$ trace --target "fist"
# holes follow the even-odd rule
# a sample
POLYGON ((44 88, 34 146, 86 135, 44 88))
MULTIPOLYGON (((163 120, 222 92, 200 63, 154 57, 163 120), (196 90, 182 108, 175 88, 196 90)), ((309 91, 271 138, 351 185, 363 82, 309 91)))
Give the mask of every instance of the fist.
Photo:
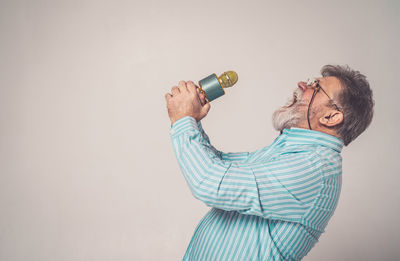
POLYGON ((192 81, 184 82, 186 81, 180 81, 178 86, 171 87, 171 93, 167 93, 165 97, 167 105, 168 113, 172 125, 176 121, 186 116, 190 116, 196 119, 196 121, 199 121, 205 117, 208 113, 210 109, 210 104, 206 102, 204 94, 199 91, 192 81))

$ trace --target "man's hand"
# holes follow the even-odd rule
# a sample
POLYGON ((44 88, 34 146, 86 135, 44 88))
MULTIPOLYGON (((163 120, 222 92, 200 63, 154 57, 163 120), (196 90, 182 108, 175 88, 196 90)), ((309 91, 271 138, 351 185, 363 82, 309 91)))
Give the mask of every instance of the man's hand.
POLYGON ((206 102, 204 94, 199 91, 192 81, 184 82, 186 81, 179 81, 179 87, 177 86, 172 87, 171 92, 173 94, 167 93, 165 96, 167 104, 168 112, 172 124, 176 121, 186 116, 190 116, 196 119, 196 121, 199 121, 205 117, 210 110, 210 106, 209 102, 206 102))

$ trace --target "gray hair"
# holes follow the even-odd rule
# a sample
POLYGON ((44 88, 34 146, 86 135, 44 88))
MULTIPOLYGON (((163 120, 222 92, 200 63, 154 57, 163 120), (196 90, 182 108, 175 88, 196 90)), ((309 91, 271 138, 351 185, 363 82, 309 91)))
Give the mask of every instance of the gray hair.
POLYGON ((344 116, 343 118, 343 122, 337 126, 336 132, 341 138, 346 146, 363 132, 371 123, 373 116, 374 101, 372 95, 372 91, 365 75, 362 74, 358 71, 352 70, 349 66, 331 65, 326 65, 321 68, 321 73, 323 77, 331 76, 336 77, 341 81, 342 90, 338 97, 339 105, 344 116))

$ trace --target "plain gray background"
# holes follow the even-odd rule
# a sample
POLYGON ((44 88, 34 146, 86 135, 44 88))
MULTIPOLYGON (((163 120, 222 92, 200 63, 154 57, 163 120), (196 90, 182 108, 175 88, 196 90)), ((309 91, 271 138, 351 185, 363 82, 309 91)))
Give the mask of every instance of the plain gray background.
POLYGON ((375 117, 369 129, 343 151, 343 186, 339 205, 324 234, 305 260, 397 260, 400 256, 399 216, 400 212, 398 116, 399 85, 400 1, 103 1, 73 0, 58 1, 0 0, 0 260, 10 261, 97 260, 181 260, 199 219, 209 210, 204 204, 192 197, 174 157, 168 131, 170 126, 163 95, 181 80, 199 80, 212 73, 234 70, 240 75, 237 85, 213 103, 208 117, 203 120, 203 125, 215 146, 224 152, 251 151, 270 144, 278 134, 271 126, 271 113, 285 103, 300 80, 319 75, 320 68, 326 64, 347 64, 367 75, 373 89, 376 103, 375 117))

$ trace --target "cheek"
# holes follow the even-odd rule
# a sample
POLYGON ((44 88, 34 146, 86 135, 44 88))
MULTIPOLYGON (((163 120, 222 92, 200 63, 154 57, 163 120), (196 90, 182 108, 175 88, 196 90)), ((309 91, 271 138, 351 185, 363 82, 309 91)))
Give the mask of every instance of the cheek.
POLYGON ((301 115, 305 117, 307 115, 308 105, 309 104, 305 105, 307 104, 298 104, 300 105, 296 106, 295 110, 298 115, 301 115))
MULTIPOLYGON (((303 93, 303 95, 301 101, 307 103, 307 105, 310 101, 312 96, 312 92, 307 92, 303 93)), ((315 97, 313 102, 314 103, 315 101, 315 97)))

